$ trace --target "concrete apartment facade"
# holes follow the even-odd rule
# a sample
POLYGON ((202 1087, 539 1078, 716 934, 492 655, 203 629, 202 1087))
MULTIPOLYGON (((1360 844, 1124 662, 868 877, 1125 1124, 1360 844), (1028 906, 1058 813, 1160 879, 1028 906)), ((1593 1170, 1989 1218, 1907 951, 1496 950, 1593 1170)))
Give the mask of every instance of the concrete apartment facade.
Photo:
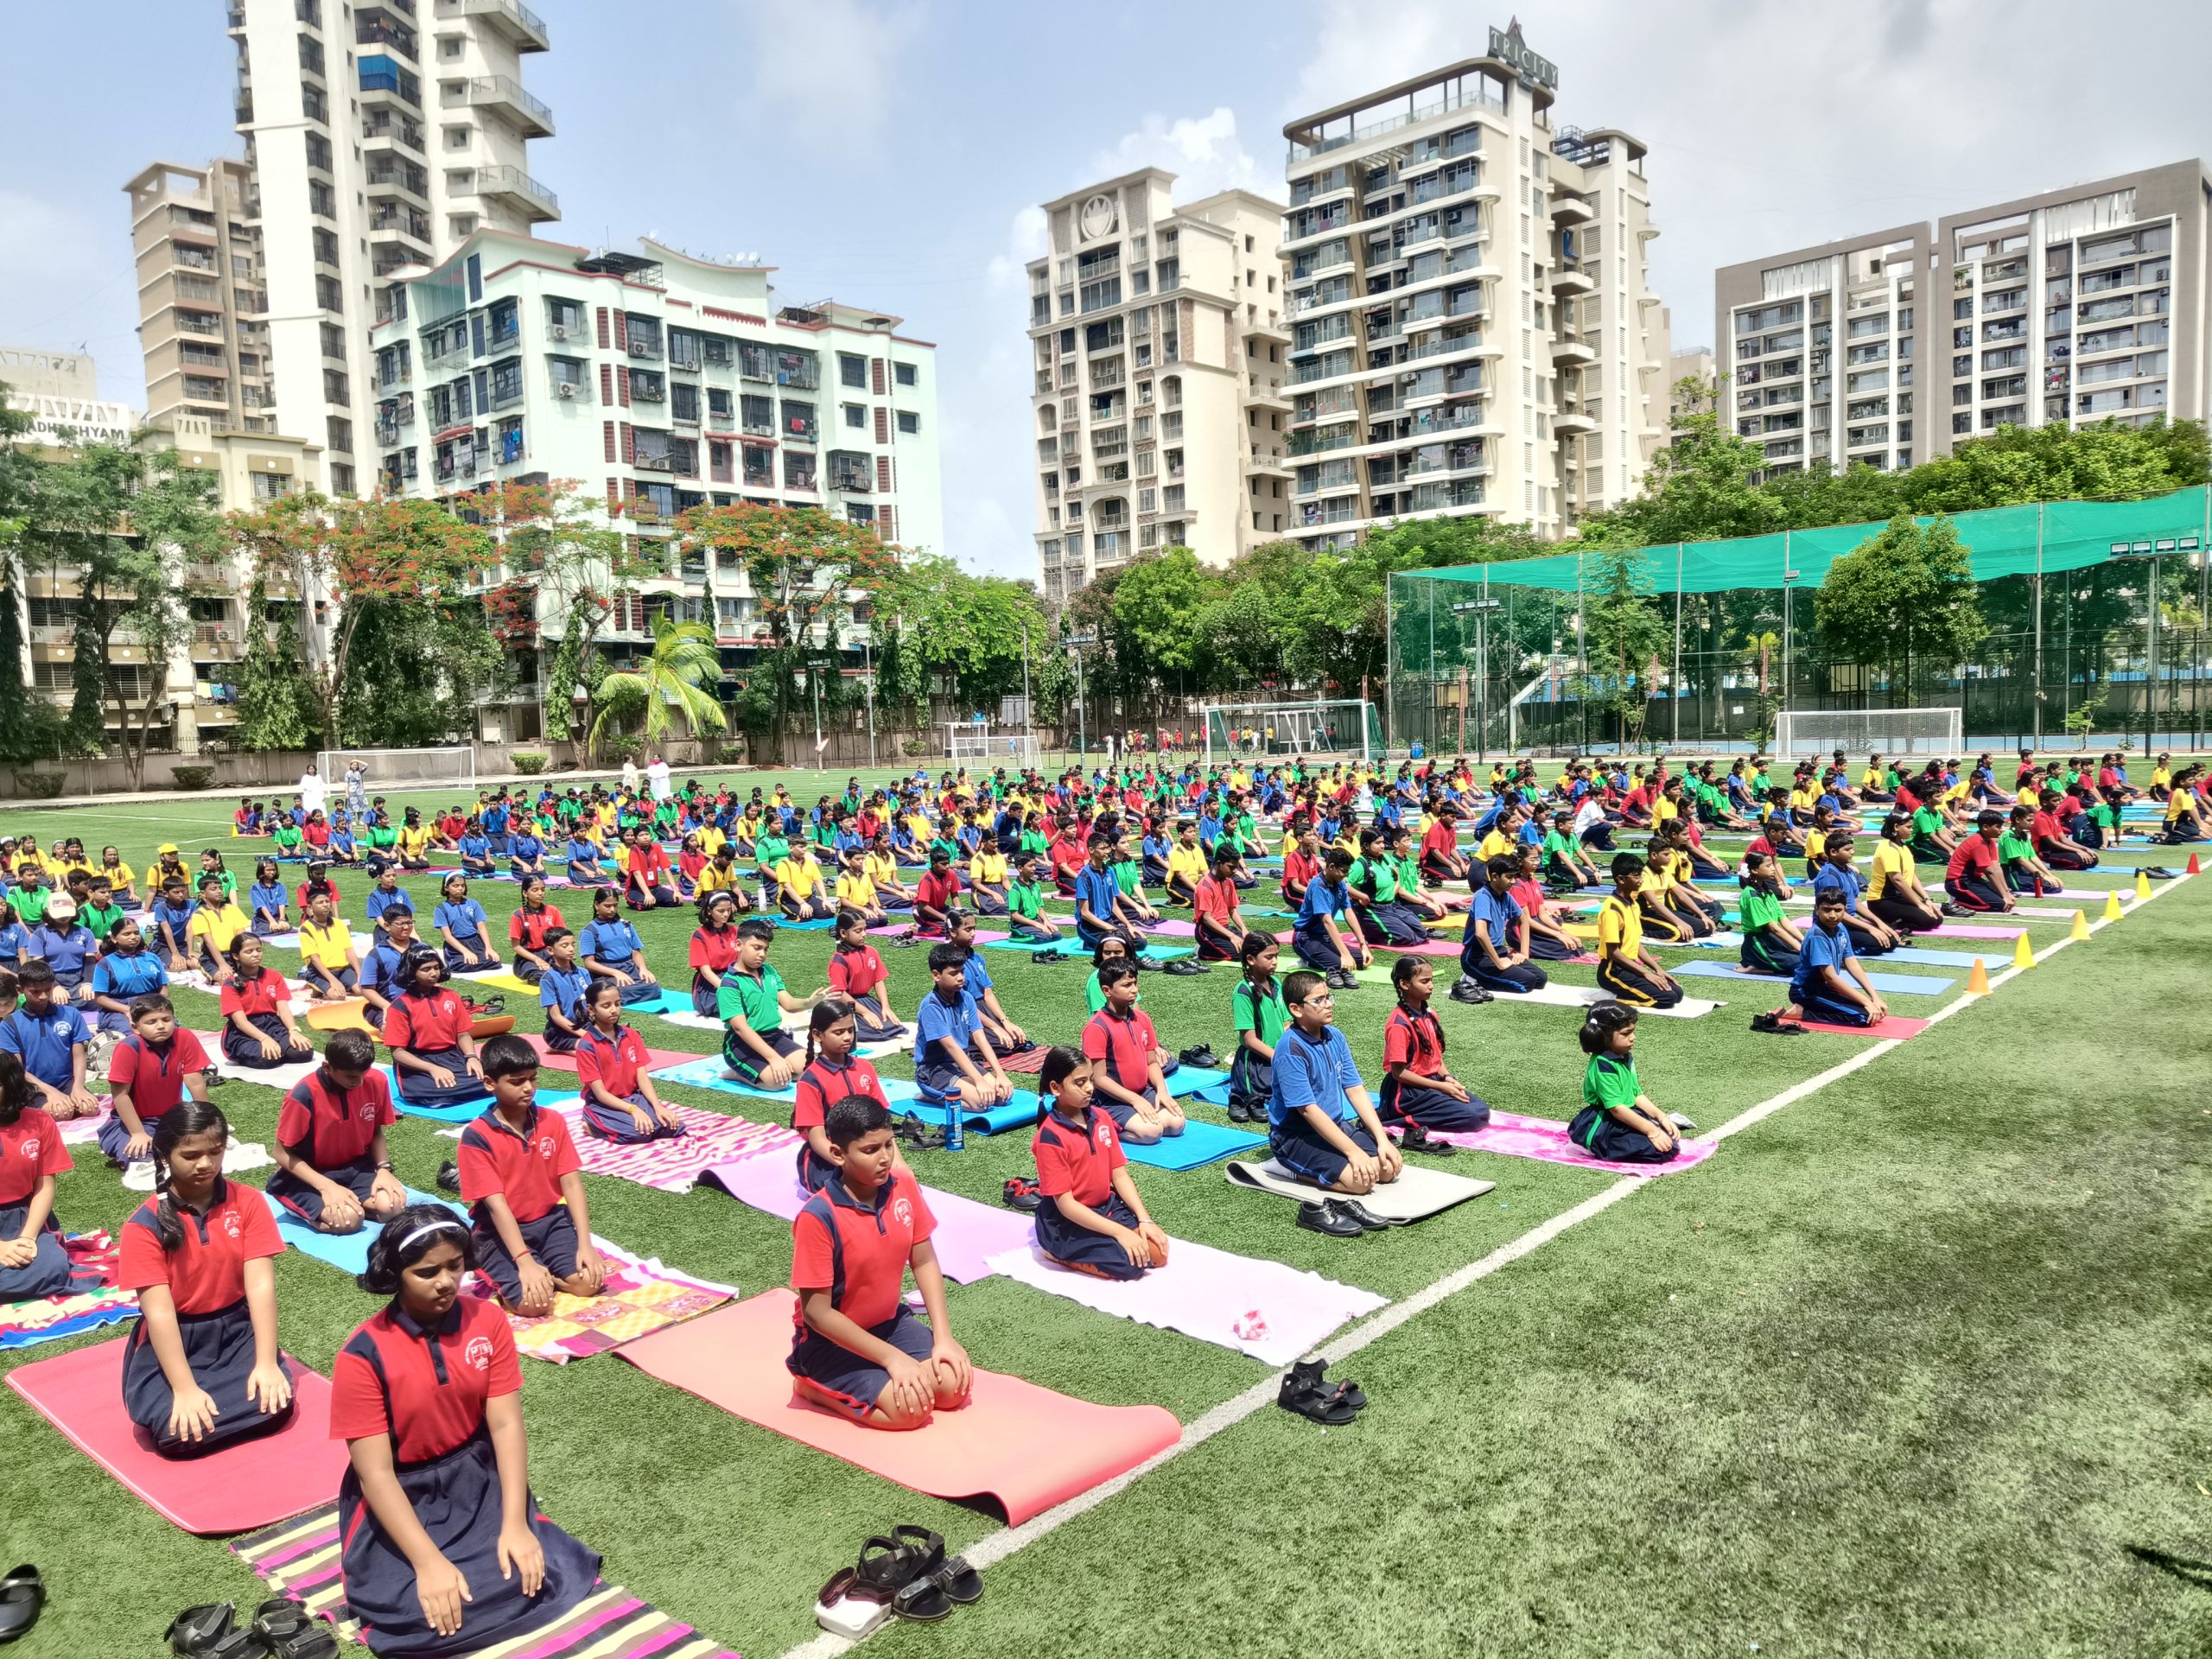
POLYGON ((1688 412, 1676 390, 1686 379, 1702 388, 1708 399, 1716 393, 1716 356, 1710 346, 1692 347, 1677 347, 1669 355, 1667 372, 1669 423, 1688 412))
POLYGON ((1624 133, 1555 126, 1551 113, 1555 70, 1526 49, 1517 29, 1493 32, 1490 52, 1291 122, 1282 251, 1289 267, 1294 536, 1313 550, 1348 546, 1372 527, 1398 521, 1480 512, 1556 537, 1633 493, 1650 457, 1666 441, 1667 326, 1648 276, 1647 245, 1656 234, 1642 143, 1624 133))
POLYGON ((1771 472, 1814 464, 1910 467, 2005 426, 2206 417, 2212 382, 2212 296, 2207 283, 2208 228, 2212 226, 2212 170, 2196 159, 2008 201, 1724 268, 1716 281, 1716 327, 1728 381, 1723 400, 1740 434, 1762 444, 1771 472))
MULTIPOLYGON (((371 343, 376 487, 394 494, 449 498, 510 482, 573 481, 624 511, 624 524, 651 540, 689 507, 741 502, 823 508, 916 552, 944 550, 934 346, 899 333, 900 318, 833 302, 788 306, 774 296, 768 267, 724 264, 647 241, 635 253, 584 251, 505 231, 479 230, 430 270, 407 273, 382 289, 371 343)), ((603 635, 613 657, 645 649, 657 616, 712 625, 730 671, 742 668, 756 636, 753 594, 740 568, 679 561, 671 554, 665 573, 645 581, 603 635)), ((534 739, 539 688, 524 687, 515 706, 483 710, 480 735, 491 741, 534 739)), ((550 638, 563 627, 551 595, 540 597, 540 627, 550 638)), ((844 638, 857 665, 866 624, 857 619, 844 638)))
POLYGON ((259 205, 252 169, 243 161, 219 159, 200 167, 156 162, 129 181, 133 251, 137 266, 149 424, 166 428, 179 415, 203 418, 226 432, 272 431, 267 290, 261 248, 259 205))
POLYGON ((1048 252, 1028 265, 1036 454, 1036 537, 1045 595, 1057 603, 1139 556, 1170 546, 1188 545, 1205 565, 1223 567, 1255 544, 1280 538, 1290 529, 1284 376, 1290 337, 1284 321, 1278 203, 1244 191, 1228 191, 1176 207, 1172 173, 1149 168, 1098 182, 1046 204, 1048 252))

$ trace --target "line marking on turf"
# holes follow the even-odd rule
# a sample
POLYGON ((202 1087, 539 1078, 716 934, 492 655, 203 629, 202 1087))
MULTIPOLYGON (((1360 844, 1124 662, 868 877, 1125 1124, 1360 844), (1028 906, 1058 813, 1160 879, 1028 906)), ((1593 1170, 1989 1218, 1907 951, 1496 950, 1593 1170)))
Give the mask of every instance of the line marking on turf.
MULTIPOLYGON (((1314 1351, 1332 1365, 1348 1358, 1425 1313, 1652 1184, 1650 1178, 1625 1176, 1567 1210, 1352 1326, 1314 1351)), ((1272 1375, 1185 1425, 1177 1442, 1128 1471, 1014 1526, 989 1535, 963 1553, 978 1571, 993 1567, 1111 1498, 1158 1468, 1263 1410, 1276 1399, 1281 1379, 1272 1375)), ((1711 1139, 1725 1139, 1849 1076, 1910 1039, 1891 1038, 1870 1044, 1849 1058, 1758 1103, 1710 1132, 1711 1139)), ((833 1659, 860 1643, 825 1631, 787 1650, 781 1659, 833 1659)), ((1963 993, 1928 1018, 1929 1027, 1986 998, 1963 993)), ((1990 978, 1991 991, 2029 970, 2010 964, 1990 978)), ((2190 880, 2184 875, 2158 886, 2137 908, 2190 880)), ((2037 966, 2075 941, 2070 938, 2053 942, 2037 955, 2037 966)), ((2126 916, 2089 923, 2092 933, 2126 916)))

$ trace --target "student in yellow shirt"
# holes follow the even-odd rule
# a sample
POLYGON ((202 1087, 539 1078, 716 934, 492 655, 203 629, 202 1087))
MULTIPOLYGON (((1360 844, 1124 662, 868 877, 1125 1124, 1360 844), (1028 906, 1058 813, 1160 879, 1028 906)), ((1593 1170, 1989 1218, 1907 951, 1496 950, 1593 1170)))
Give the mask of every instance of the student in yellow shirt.
POLYGON ((358 993, 359 960, 346 921, 334 917, 333 899, 328 893, 318 891, 308 900, 307 915, 299 928, 302 980, 311 995, 320 1001, 341 1001, 358 993))
POLYGON ((1633 853, 1617 854, 1610 867, 1615 890, 1601 902, 1598 920, 1599 982, 1623 1002, 1637 1007, 1672 1007, 1682 1001, 1682 989, 1656 959, 1643 951, 1639 900, 1646 871, 1643 861, 1633 853))
POLYGON ((890 849, 888 830, 879 830, 864 854, 863 868, 876 893, 878 903, 887 910, 912 909, 914 900, 913 889, 899 879, 897 861, 890 849))
POLYGON ((790 845, 785 855, 775 864, 773 873, 784 912, 795 922, 834 918, 836 906, 828 893, 820 868, 814 860, 810 845, 802 842, 790 845))
POLYGON ((1655 836, 1647 845, 1649 858, 1643 861, 1636 893, 1643 927, 1662 943, 1687 943, 1711 931, 1701 912, 1689 907, 1676 908, 1671 859, 1662 839, 1655 836))
POLYGON ((719 826, 710 822, 702 825, 696 833, 700 850, 709 861, 728 842, 728 836, 719 826))
POLYGON ((188 924, 188 950, 192 966, 204 973, 211 982, 219 982, 232 972, 226 954, 235 938, 250 929, 250 920, 236 903, 225 897, 219 875, 202 875, 199 886, 199 902, 188 924))
POLYGON ((1007 913, 1007 858, 1000 851, 995 835, 987 830, 980 837, 968 863, 969 874, 977 915, 1002 917, 1007 913))
POLYGON ((402 868, 413 872, 429 869, 428 854, 433 837, 433 831, 421 822, 419 809, 408 808, 403 826, 398 831, 396 845, 402 868))
POLYGON ((860 913, 868 927, 880 926, 888 919, 874 883, 868 870, 868 856, 863 849, 853 848, 844 855, 844 867, 836 881, 836 893, 838 908, 860 913))
POLYGON ((1168 854, 1165 882, 1167 902, 1187 906, 1194 903, 1198 883, 1210 873, 1205 854, 1199 842, 1195 822, 1184 819, 1178 823, 1177 839, 1168 854))

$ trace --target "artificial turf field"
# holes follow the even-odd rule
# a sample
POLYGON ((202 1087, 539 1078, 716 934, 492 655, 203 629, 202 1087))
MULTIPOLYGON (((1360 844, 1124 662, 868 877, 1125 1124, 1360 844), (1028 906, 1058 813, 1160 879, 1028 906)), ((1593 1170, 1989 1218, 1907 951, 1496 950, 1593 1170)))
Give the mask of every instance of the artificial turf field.
MULTIPOLYGON (((1172 1235, 1313 1269, 1392 1297, 1386 1332, 1338 1367, 1374 1399, 1356 1426, 1330 1432, 1267 1406, 1061 1525, 1009 1536, 989 1514, 919 1497, 662 1387, 613 1357, 525 1370, 534 1483, 544 1509, 606 1556, 605 1575, 755 1659, 810 1640, 812 1593, 870 1533, 914 1522, 993 1559, 982 1605, 873 1639, 885 1653, 1064 1654, 1072 1640, 1141 1654, 2201 1654, 2212 1649, 2212 1420, 2205 1398, 2206 1074, 2212 882, 2183 881, 2123 920, 2052 954, 2065 921, 2030 923, 2044 964, 2007 978, 2008 950, 1989 944, 1994 994, 1878 1055, 1859 1038, 1754 1036, 1745 1023, 1781 988, 1749 981, 1688 983, 1729 1005, 1700 1020, 1646 1019, 1637 1047, 1648 1092, 1710 1131, 1855 1058, 1866 1062, 1766 1112, 1698 1169, 1647 1181, 1471 1152, 1437 1166, 1497 1181, 1497 1192, 1409 1228, 1341 1243, 1295 1230, 1291 1205, 1228 1189, 1217 1169, 1135 1172, 1152 1211, 1172 1235), (1516 1243, 1528 1252, 1404 1319, 1400 1302, 1516 1243)), ((37 1561, 52 1591, 30 1656, 149 1654, 183 1605, 260 1592, 222 1544, 175 1532, 0 1390, 0 1562, 37 1561)), ((949 1288, 956 1332, 979 1363, 1097 1402, 1165 1405, 1189 1426, 1274 1375, 1254 1360, 994 1280, 949 1288)), ((785 1280, 789 1229, 709 1189, 678 1197, 588 1177, 595 1231, 748 1294, 785 1280)), ((1440 1003, 1457 1072, 1499 1109, 1570 1116, 1582 1068, 1573 1009, 1440 1003)), ((137 867, 159 840, 221 847, 244 876, 253 844, 221 840, 232 801, 10 814, 8 829, 117 842, 137 867)), ((276 1264, 286 1348, 321 1370, 374 1301, 332 1269, 292 1253, 276 1264)), ((1003 1000, 1036 1036, 1071 1040, 1080 1026, 1084 969, 991 952, 1003 1000)), ((1171 1048, 1205 1039, 1228 1052, 1230 970, 1193 979, 1146 975, 1143 1002, 1171 1048)), ((917 1160, 925 1180, 987 1201, 1029 1160, 1020 1133, 917 1160)), ((138 1202, 85 1147, 56 1205, 70 1230, 118 1226, 138 1202)), ((1337 1004, 1362 1070, 1376 1079, 1387 989, 1364 986, 1337 1004)), ((404 1119, 391 1135, 402 1178, 427 1190, 451 1143, 404 1119)), ((228 1081, 215 1091, 243 1140, 271 1140, 278 1096, 228 1081)), ((829 935, 784 934, 772 957, 796 991, 820 983, 829 935)), ((663 977, 679 982, 691 914, 640 920, 663 977)), ((926 985, 921 950, 885 951, 902 1013, 926 985)), ((1946 997, 1891 997, 1894 1011, 1925 1017, 1961 995, 1965 970, 1891 968, 1960 982, 1946 997)), ((712 1034, 645 1020, 655 1047, 707 1051, 712 1034)), ((762 1116, 741 1096, 667 1088, 689 1104, 762 1116)), ((513 887, 474 883, 501 938, 513 887)), ((2108 861, 2122 870, 2186 857, 2133 846, 2108 861)), ((188 1023, 214 1026, 213 996, 179 993, 188 1023)), ((2093 872, 2078 885, 2132 888, 2132 876, 2093 872)), ((339 878, 358 927, 360 876, 339 878)), ((436 877, 406 882, 427 912, 436 877)), ((802 801, 831 785, 798 775, 802 801)))

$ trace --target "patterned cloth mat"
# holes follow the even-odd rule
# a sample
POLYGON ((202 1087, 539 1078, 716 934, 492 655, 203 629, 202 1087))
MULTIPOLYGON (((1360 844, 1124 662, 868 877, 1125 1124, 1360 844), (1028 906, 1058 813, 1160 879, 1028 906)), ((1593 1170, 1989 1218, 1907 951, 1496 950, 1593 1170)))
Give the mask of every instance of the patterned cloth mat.
POLYGON ((582 1125, 580 1098, 573 1096, 539 1101, 540 1106, 560 1111, 569 1121, 583 1169, 588 1173, 628 1180, 675 1194, 690 1192, 704 1169, 766 1154, 791 1152, 802 1138, 782 1124, 765 1123, 671 1102, 687 1131, 683 1137, 632 1145, 617 1144, 592 1134, 582 1125))
MULTIPOLYGON (((656 1258, 639 1259, 594 1235, 593 1241, 607 1263, 608 1275, 601 1295, 584 1298, 557 1292, 551 1313, 534 1319, 510 1313, 506 1316, 518 1348, 523 1356, 559 1363, 610 1351, 624 1344, 713 1309, 739 1294, 735 1287, 691 1278, 665 1266, 656 1258)), ((493 1300, 491 1287, 480 1275, 471 1275, 464 1292, 493 1300)))
POLYGON ((136 1293, 116 1287, 119 1265, 119 1244, 107 1231, 100 1230, 66 1238, 63 1247, 84 1287, 62 1295, 13 1302, 0 1302, 0 1351, 7 1351, 76 1335, 138 1315, 136 1293))

